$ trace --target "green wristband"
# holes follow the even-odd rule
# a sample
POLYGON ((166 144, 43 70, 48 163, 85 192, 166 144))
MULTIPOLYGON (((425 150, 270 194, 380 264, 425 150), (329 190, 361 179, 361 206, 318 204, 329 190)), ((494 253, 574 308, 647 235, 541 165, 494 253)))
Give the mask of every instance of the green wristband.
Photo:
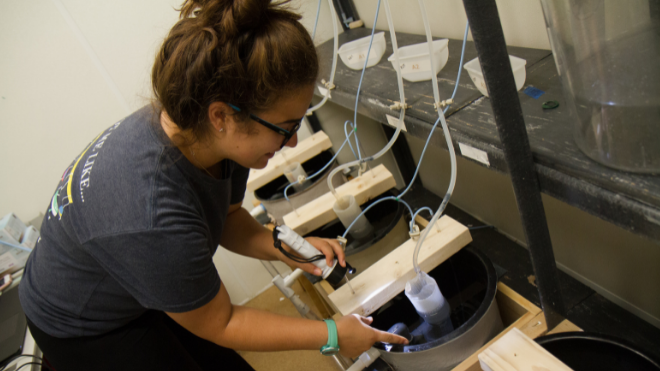
POLYGON ((328 340, 327 344, 323 346, 320 350, 321 354, 330 356, 332 355, 336 355, 339 351, 337 328, 334 320, 330 319, 326 319, 325 322, 327 326, 328 332, 328 340))

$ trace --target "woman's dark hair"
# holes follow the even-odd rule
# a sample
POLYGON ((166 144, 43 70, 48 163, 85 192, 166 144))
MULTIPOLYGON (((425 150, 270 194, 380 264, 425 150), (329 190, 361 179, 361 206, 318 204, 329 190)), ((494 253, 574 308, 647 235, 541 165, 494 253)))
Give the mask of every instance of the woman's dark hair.
POLYGON ((211 128, 208 122, 208 109, 211 103, 219 101, 234 104, 243 110, 237 114, 238 121, 244 121, 248 113, 262 111, 269 108, 282 96, 315 82, 318 71, 318 60, 313 42, 308 32, 299 22, 300 16, 284 7, 288 1, 274 2, 267 0, 186 0, 180 10, 180 19, 171 30, 156 57, 152 72, 152 84, 156 98, 161 106, 181 130, 191 130, 195 138, 204 139, 211 128))

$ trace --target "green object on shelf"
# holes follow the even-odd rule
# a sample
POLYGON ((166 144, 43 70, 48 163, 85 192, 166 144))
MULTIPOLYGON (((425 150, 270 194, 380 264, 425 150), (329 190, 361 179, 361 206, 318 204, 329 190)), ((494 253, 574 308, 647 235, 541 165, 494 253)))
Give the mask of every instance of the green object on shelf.
POLYGON ((547 101, 542 104, 542 108, 545 109, 554 109, 558 107, 559 106, 559 102, 554 100, 550 101, 547 101))

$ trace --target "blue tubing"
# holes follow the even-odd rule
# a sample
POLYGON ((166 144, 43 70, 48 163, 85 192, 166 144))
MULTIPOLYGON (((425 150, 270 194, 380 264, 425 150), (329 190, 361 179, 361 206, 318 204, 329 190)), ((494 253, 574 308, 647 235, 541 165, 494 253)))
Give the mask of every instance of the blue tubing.
POLYGON ((27 247, 16 245, 2 241, 3 240, 0 240, 0 244, 3 245, 4 245, 21 250, 25 251, 30 252, 33 250, 27 247))
MULTIPOLYGON (((350 137, 353 133, 353 131, 352 130, 351 134, 348 134, 346 139, 339 149, 328 163, 321 169, 306 179, 307 180, 313 179, 327 169, 335 160, 338 155, 342 150, 348 141, 350 144, 350 137)), ((285 188, 284 193, 285 198, 289 203, 290 201, 287 194, 287 193, 290 187, 298 183, 297 179, 296 181, 290 184, 285 188)))
MULTIPOLYGON (((408 209, 410 213, 410 215, 413 215, 412 209, 410 207, 407 203, 398 197, 390 196, 389 196, 376 201, 370 205, 358 215, 355 220, 351 223, 342 236, 344 239, 350 230, 359 218, 362 216, 369 210, 373 207, 381 202, 388 200, 394 200, 398 202, 403 203, 408 209)), ((412 228, 411 231, 412 233, 412 228)))
POLYGON ((319 0, 319 2, 318 4, 316 18, 313 30, 312 36, 312 40, 314 40, 317 28, 319 18, 320 14, 321 4, 322 0, 319 0))
POLYGON ((422 207, 415 212, 410 223, 410 229, 412 230, 416 218, 418 214, 419 214, 423 211, 428 211, 432 217, 434 215, 434 211, 429 207, 422 207))
MULTIPOLYGON (((353 121, 354 125, 357 125, 357 116, 359 97, 360 92, 363 79, 367 66, 369 59, 370 51, 374 37, 375 29, 378 17, 381 0, 378 0, 371 36, 366 58, 365 63, 363 67, 360 79, 356 96, 355 108, 354 113, 354 119, 353 121)), ((362 157, 358 143, 357 150, 359 159, 362 159, 362 157)), ((356 136, 356 143, 357 141, 357 134, 356 136)))
MULTIPOLYGON (((452 101, 453 100, 456 94, 458 88, 461 75, 463 67, 464 56, 466 44, 466 40, 468 35, 469 29, 469 22, 468 22, 465 29, 463 42, 461 56, 459 64, 459 68, 455 85, 455 87, 451 96, 452 101)), ((448 110, 450 105, 449 105, 444 109, 443 113, 447 114, 446 113, 448 110)))
MULTIPOLYGON (((346 129, 347 129, 347 124, 350 123, 353 129, 352 128, 352 132, 356 131, 355 125, 349 120, 347 120, 344 125, 344 130, 346 138, 348 141, 349 146, 352 152, 356 159, 357 160, 359 160, 359 158, 354 149, 350 140, 348 140, 350 136, 350 135, 346 129)), ((356 137, 357 139, 357 134, 356 137)))

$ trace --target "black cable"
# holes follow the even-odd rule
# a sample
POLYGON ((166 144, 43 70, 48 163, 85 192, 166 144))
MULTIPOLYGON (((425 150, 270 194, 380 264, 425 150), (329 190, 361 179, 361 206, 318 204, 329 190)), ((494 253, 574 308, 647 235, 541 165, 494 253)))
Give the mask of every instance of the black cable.
POLYGON ((20 366, 16 371, 18 371, 25 367, 25 366, 32 365, 38 365, 42 367, 42 368, 44 367, 49 370, 54 370, 47 366, 42 363, 36 362, 28 362, 30 363, 26 363, 20 366))
POLYGON ((281 246, 277 248, 288 258, 296 262, 304 264, 305 263, 311 263, 325 259, 324 255, 320 254, 308 259, 297 256, 290 253, 285 250, 284 250, 281 246))
POLYGON ((10 364, 17 359, 23 357, 30 357, 38 360, 43 363, 43 359, 40 357, 30 354, 21 354, 12 357, 8 359, 6 364, 0 368, 0 371, 4 371, 7 367, 10 364))
POLYGON ((274 246, 284 255, 288 258, 296 262, 303 264, 307 263, 311 263, 325 259, 325 256, 322 254, 316 255, 310 258, 303 258, 299 256, 291 254, 282 247, 282 241, 278 237, 279 232, 276 226, 273 231, 274 246))

